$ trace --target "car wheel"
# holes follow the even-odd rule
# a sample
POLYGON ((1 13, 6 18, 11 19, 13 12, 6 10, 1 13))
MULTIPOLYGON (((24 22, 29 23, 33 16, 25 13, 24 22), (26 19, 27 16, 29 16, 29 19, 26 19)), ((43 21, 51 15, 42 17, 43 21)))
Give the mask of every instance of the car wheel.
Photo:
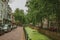
POLYGON ((11 30, 11 28, 9 28, 8 31, 9 33, 11 30))

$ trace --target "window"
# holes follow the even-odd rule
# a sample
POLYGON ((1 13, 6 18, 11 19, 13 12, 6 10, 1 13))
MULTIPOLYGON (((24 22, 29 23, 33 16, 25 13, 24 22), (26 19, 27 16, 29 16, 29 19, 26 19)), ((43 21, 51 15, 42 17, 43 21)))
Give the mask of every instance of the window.
POLYGON ((0 4, 0 10, 1 8, 1 2, 0 4))
POLYGON ((6 0, 1 0, 4 2, 6 2, 6 0))
POLYGON ((1 11, 1 19, 2 17, 2 9, 1 11))

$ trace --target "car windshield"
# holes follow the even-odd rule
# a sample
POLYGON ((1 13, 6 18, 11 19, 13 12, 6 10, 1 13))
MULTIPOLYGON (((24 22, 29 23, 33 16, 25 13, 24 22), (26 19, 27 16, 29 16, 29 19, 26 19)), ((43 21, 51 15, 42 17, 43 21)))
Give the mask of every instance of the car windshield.
POLYGON ((4 26, 9 26, 7 24, 4 26))
POLYGON ((6 24, 1 27, 7 27, 9 25, 7 24, 6 24))
POLYGON ((7 29, 8 25, 6 24, 2 27, 5 29, 7 29))

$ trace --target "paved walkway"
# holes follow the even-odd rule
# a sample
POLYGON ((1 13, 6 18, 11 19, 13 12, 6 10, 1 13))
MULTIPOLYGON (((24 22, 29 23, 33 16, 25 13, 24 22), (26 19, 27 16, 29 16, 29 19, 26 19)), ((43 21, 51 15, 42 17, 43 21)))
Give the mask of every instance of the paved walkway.
POLYGON ((23 27, 19 27, 15 29, 10 32, 5 34, 1 36, 0 35, 0 40, 25 40, 24 31, 23 32, 23 27))

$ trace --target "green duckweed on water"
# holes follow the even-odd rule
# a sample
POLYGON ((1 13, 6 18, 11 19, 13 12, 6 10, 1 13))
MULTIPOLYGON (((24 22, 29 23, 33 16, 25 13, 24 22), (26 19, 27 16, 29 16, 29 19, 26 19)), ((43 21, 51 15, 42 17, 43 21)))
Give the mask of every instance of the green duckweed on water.
POLYGON ((27 33, 29 38, 27 39, 36 40, 52 40, 50 38, 40 33, 36 30, 32 29, 28 27, 25 28, 25 29, 27 33))

